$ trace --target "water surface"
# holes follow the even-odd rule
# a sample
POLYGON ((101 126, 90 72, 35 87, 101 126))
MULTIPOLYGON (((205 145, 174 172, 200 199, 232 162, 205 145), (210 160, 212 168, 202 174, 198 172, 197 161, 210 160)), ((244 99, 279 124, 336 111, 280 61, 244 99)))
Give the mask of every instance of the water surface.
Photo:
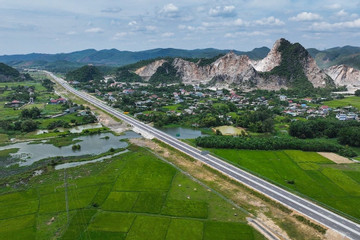
MULTIPOLYGON (((127 131, 124 135, 116 136, 111 133, 104 133, 92 135, 85 136, 81 136, 73 139, 81 141, 75 144, 80 144, 81 149, 74 151, 72 148, 72 144, 68 146, 61 147, 57 147, 51 144, 42 143, 37 143, 25 142, 17 143, 0 147, 0 151, 6 149, 19 148, 18 152, 10 154, 12 160, 12 164, 17 163, 21 166, 27 166, 33 164, 33 163, 42 159, 59 156, 64 157, 74 156, 91 155, 97 155, 106 152, 111 148, 117 149, 118 148, 124 148, 128 146, 127 142, 119 141, 123 139, 134 138, 138 138, 142 136, 132 131, 127 131), (109 140, 104 138, 109 137, 109 140)), ((0 166, 2 166, 1 161, 0 166)))

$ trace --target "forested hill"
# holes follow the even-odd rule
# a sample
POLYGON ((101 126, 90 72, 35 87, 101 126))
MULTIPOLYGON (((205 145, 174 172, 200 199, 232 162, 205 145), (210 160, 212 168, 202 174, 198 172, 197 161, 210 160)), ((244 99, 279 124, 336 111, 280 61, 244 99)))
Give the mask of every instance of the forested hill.
POLYGON ((0 63, 0 82, 16 82, 26 80, 32 78, 27 74, 22 74, 17 70, 3 63, 0 63))
POLYGON ((358 69, 360 69, 360 47, 346 46, 342 47, 337 47, 328 49, 321 51, 313 48, 308 50, 311 55, 316 61, 320 68, 327 68, 331 66, 344 64, 351 67, 358 69))
POLYGON ((86 65, 73 71, 68 72, 66 75, 66 79, 69 81, 87 82, 91 80, 99 80, 103 78, 104 74, 100 71, 98 67, 90 65, 86 65))
POLYGON ((19 71, 3 63, 0 63, 0 75, 2 75, 6 77, 19 77, 20 75, 19 71))

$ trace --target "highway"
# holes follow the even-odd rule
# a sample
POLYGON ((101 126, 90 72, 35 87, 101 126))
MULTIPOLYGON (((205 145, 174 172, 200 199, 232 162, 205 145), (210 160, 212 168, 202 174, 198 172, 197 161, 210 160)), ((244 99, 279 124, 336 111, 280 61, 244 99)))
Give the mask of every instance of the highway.
POLYGON ((152 135, 159 140, 196 159, 243 184, 286 206, 304 215, 325 226, 334 230, 351 239, 360 240, 360 225, 320 206, 285 190, 260 178, 253 175, 209 154, 203 154, 202 151, 187 144, 157 129, 147 125, 114 109, 91 96, 85 93, 76 90, 70 86, 67 82, 51 73, 51 72, 44 71, 67 90, 95 106, 109 113, 139 129, 152 135))

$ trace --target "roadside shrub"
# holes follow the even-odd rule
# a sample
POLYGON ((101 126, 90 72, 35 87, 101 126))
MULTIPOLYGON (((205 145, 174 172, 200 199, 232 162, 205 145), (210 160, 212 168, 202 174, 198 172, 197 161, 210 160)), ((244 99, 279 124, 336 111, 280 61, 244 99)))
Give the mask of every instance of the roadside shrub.
POLYGON ((327 233, 326 232, 326 229, 319 225, 314 223, 307 219, 302 216, 298 215, 294 215, 295 218, 299 221, 313 228, 319 232, 323 234, 327 233))

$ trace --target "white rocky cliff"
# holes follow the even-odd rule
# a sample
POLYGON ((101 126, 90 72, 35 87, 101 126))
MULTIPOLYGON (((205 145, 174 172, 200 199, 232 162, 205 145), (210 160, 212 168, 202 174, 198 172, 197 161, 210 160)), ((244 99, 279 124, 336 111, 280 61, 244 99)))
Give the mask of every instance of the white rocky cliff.
POLYGON ((283 39, 280 39, 276 41, 271 50, 265 58, 261 60, 257 61, 251 61, 252 64, 257 71, 262 72, 268 72, 272 70, 275 67, 279 65, 280 65, 281 61, 282 60, 280 51, 278 51, 279 48, 283 39))
POLYGON ((330 77, 321 69, 320 69, 316 63, 316 61, 309 55, 308 55, 303 64, 304 71, 306 76, 308 79, 312 84, 312 85, 317 88, 320 87, 322 88, 327 86, 328 81, 331 81, 330 77))
POLYGON ((163 65, 166 61, 167 60, 158 60, 151 63, 136 70, 135 73, 141 77, 148 79, 156 72, 159 67, 163 65))
POLYGON ((360 89, 360 70, 355 69, 351 67, 344 65, 336 65, 325 69, 325 72, 333 79, 336 86, 345 86, 347 87, 349 91, 355 91, 355 89, 360 89))

